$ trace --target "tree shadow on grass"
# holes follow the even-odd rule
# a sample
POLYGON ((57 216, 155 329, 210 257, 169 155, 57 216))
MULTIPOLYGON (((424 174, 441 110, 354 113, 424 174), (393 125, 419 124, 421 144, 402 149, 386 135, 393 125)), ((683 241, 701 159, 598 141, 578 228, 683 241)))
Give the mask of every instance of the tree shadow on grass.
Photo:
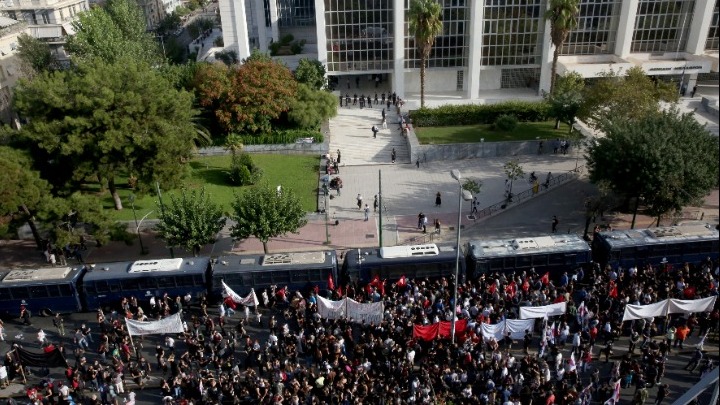
POLYGON ((192 172, 192 177, 203 183, 204 183, 222 186, 233 186, 230 180, 228 168, 215 166, 206 165, 199 162, 191 162, 190 165, 192 172))

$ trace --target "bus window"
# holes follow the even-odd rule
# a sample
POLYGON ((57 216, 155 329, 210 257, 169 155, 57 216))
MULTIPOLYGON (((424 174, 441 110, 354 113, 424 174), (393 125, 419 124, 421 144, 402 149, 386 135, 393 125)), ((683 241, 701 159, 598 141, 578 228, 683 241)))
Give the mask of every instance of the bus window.
POLYGON ((620 258, 623 259, 634 259, 635 257, 635 248, 633 247, 628 247, 626 248, 622 248, 620 252, 620 258))
POLYGON ((140 290, 153 290, 158 288, 157 285, 157 279, 152 277, 144 277, 140 279, 139 284, 140 290))
POLYGON ((25 287, 13 287, 12 289, 11 287, 11 292, 14 299, 26 299, 30 298, 30 295, 27 288, 25 287))
MULTIPOLYGON (((253 273, 254 283, 250 285, 268 286, 272 284, 271 272, 264 271, 266 272, 261 272, 253 273)), ((279 286, 280 289, 283 286, 279 286)))
POLYGON ((535 267, 543 267, 547 266, 548 259, 548 255, 544 254, 540 254, 538 255, 534 255, 532 258, 532 265, 535 267))
POLYGON ((290 273, 291 279, 291 283, 295 284, 298 283, 305 283, 310 281, 309 274, 310 272, 314 272, 314 270, 295 270, 290 273))
POLYGON ((520 269, 524 269, 532 267, 532 257, 530 256, 518 256, 516 259, 516 268, 520 269))
POLYGON ((34 298, 47 298, 49 297, 48 293, 47 288, 44 284, 39 286, 31 286, 29 287, 31 296, 34 298))
POLYGON ((110 280, 108 283, 109 287, 111 292, 118 292, 122 291, 122 289, 121 284, 119 280, 110 280))
POLYGON ((158 287, 159 289, 170 288, 174 288, 176 285, 174 276, 165 276, 161 277, 156 278, 158 282, 158 287))
POLYGON ((495 259, 491 259, 488 268, 492 271, 498 271, 503 269, 503 261, 500 257, 495 259))
POLYGON ((326 282, 327 280, 327 274, 321 269, 310 269, 312 270, 308 270, 308 277, 310 282, 326 282))
POLYGON ((12 300, 12 297, 10 293, 10 290, 5 288, 0 288, 0 301, 12 300))
POLYGON ((180 276, 176 277, 177 286, 180 287, 190 287, 194 286, 194 282, 193 277, 192 275, 184 275, 180 276))
POLYGON ((283 270, 281 271, 277 271, 272 273, 273 284, 274 283, 280 285, 280 284, 285 285, 289 283, 290 281, 290 276, 289 271, 283 270))
POLYGON ((576 265, 577 262, 575 254, 567 254, 565 255, 564 256, 565 261, 564 263, 565 265, 572 266, 576 265))
POLYGON ((425 264, 417 267, 415 271, 415 277, 418 278, 434 277, 443 276, 447 277, 455 273, 451 272, 449 273, 443 272, 443 266, 439 264, 433 264, 425 264))
POLYGON ((136 291, 140 290, 140 280, 138 279, 131 279, 127 280, 123 280, 122 285, 121 285, 123 290, 126 291, 136 291))
POLYGON ((556 254, 550 254, 548 257, 548 265, 551 266, 557 266, 562 265, 565 263, 565 259, 563 254, 558 253, 556 254))
POLYGON ((516 265, 515 264, 515 257, 505 257, 503 261, 503 269, 506 270, 510 270, 515 269, 516 265))
POLYGON ((58 297, 62 296, 59 289, 60 286, 58 285, 46 285, 49 297, 58 297))
POLYGON ((106 293, 110 291, 108 286, 107 281, 103 281, 99 280, 95 282, 95 288, 98 294, 99 293, 106 293))
POLYGON ((59 285, 60 296, 65 297, 69 297, 74 296, 74 293, 72 288, 71 285, 67 284, 63 284, 59 285))

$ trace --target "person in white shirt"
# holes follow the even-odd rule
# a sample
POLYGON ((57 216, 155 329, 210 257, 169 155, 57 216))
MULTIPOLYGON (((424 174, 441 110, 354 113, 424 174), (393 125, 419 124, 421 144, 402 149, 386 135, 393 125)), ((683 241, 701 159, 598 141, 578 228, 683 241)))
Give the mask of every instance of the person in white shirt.
POLYGON ((166 346, 171 353, 174 353, 175 340, 171 337, 169 336, 167 336, 165 340, 166 346))
POLYGON ((40 329, 37 335, 39 342, 41 346, 45 344, 47 341, 45 332, 41 329, 40 329))
POLYGON ((410 348, 407 352, 407 355, 406 355, 408 362, 412 365, 414 365, 414 360, 416 352, 415 353, 414 349, 410 348))

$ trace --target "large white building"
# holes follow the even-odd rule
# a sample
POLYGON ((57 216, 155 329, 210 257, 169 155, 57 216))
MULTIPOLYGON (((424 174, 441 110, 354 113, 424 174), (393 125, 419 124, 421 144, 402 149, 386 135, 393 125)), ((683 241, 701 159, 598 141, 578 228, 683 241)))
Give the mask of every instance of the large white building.
MULTIPOLYGON (((289 33, 308 42, 305 51, 324 63, 330 77, 337 76, 341 87, 358 77, 365 78, 381 75, 399 95, 419 92, 419 61, 414 42, 408 31, 408 0, 219 0, 225 48, 245 59, 253 48, 267 50, 270 43, 289 33)), ((690 90, 700 74, 716 78, 718 70, 718 0, 581 0, 578 26, 571 34, 561 52, 557 72, 576 71, 588 79, 610 69, 617 71, 639 65, 650 75, 684 82, 690 90)), ((550 39, 550 26, 545 16, 549 0, 439 0, 443 9, 443 33, 437 38, 428 66, 426 85, 429 92, 458 94, 467 99, 479 99, 483 91, 513 88, 531 88, 539 94, 549 89, 553 46, 550 39)))

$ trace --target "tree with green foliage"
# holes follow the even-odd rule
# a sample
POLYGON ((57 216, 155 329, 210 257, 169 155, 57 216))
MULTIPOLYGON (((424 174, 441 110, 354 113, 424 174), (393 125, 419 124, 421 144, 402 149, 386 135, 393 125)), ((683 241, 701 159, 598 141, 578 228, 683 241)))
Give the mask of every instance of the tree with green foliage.
POLYGON ((231 236, 236 239, 246 239, 253 236, 260 240, 263 244, 264 253, 268 253, 267 243, 272 238, 290 233, 294 233, 307 224, 306 215, 299 200, 291 190, 278 186, 278 190, 267 185, 262 185, 251 189, 236 197, 232 205, 234 211, 230 218, 237 224, 231 227, 231 236))
POLYGON ((180 15, 175 11, 171 13, 166 15, 160 22, 156 30, 157 33, 161 35, 166 35, 171 33, 182 25, 182 20, 180 15))
POLYGON ((213 28, 215 24, 213 20, 209 18, 198 18, 189 24, 188 24, 186 28, 191 39, 195 39, 199 37, 202 33, 208 30, 213 28))
POLYGON ((74 60, 83 59, 87 60, 97 58, 109 63, 113 63, 120 60, 130 60, 141 61, 153 66, 163 62, 162 52, 152 35, 147 33, 146 22, 143 12, 135 0, 109 0, 104 7, 95 7, 85 12, 79 14, 78 19, 72 23, 76 33, 68 39, 67 47, 74 60))
POLYGON ((170 203, 165 205, 160 211, 159 223, 155 227, 159 237, 165 241, 169 247, 181 247, 197 256, 203 246, 215 242, 217 233, 225 226, 226 220, 220 207, 211 201, 209 193, 208 195, 203 187, 199 192, 195 190, 191 191, 183 189, 178 197, 170 194, 170 203))
POLYGON ((197 134, 192 123, 196 113, 192 106, 192 94, 176 90, 157 70, 144 63, 133 60, 122 60, 112 64, 97 60, 77 65, 76 69, 42 74, 31 81, 21 80, 16 88, 15 107, 20 115, 28 120, 19 133, 21 140, 27 143, 40 166, 43 176, 61 189, 78 190, 87 181, 93 179, 108 187, 114 200, 116 209, 123 209, 117 190, 116 177, 124 174, 137 181, 136 186, 141 193, 158 181, 169 187, 178 183, 184 173, 185 161, 190 157, 197 134))
POLYGON ((25 33, 18 35, 18 45, 17 54, 21 62, 21 67, 26 77, 31 77, 38 73, 58 69, 57 61, 51 52, 50 47, 48 43, 33 37, 25 33))
POLYGON ((268 134, 272 129, 271 122, 279 118, 281 114, 289 111, 297 91, 297 83, 289 69, 280 63, 270 60, 249 59, 239 66, 230 68, 221 63, 202 65, 196 75, 196 89, 201 106, 214 113, 223 129, 228 133, 268 134))
POLYGON ((470 178, 466 178, 468 179, 465 179, 462 185, 462 189, 469 191, 473 196, 477 196, 481 191, 482 185, 483 187, 483 182, 480 180, 470 178))
POLYGON ((307 86, 314 90, 321 90, 325 88, 326 84, 326 70, 322 63, 315 59, 302 58, 299 62, 298 66, 295 71, 295 77, 298 82, 307 86))
POLYGON ((429 57, 436 38, 443 31, 442 12, 442 8, 436 0, 411 0, 408 15, 409 28, 410 34, 414 37, 416 46, 420 56, 421 109, 425 106, 425 93, 426 71, 427 61, 429 57))
POLYGON ((38 211, 42 210, 43 205, 53 198, 50 193, 51 188, 49 183, 40 177, 40 173, 32 169, 34 163, 27 152, 5 146, 0 146, 0 189, 0 222, 9 226, 12 222, 27 223, 30 227, 39 250, 41 246, 41 238, 35 222, 38 211))
POLYGON ((127 233, 125 225, 114 221, 107 211, 103 207, 102 201, 97 195, 83 194, 78 191, 64 198, 56 197, 48 204, 44 204, 45 210, 37 215, 48 226, 49 234, 49 240, 53 241, 55 245, 63 246, 67 245, 80 244, 82 239, 94 238, 97 245, 101 246, 111 240, 118 240, 127 239, 127 233))
POLYGON ((561 122, 569 125, 571 131, 583 103, 583 99, 585 83, 583 78, 578 72, 567 72, 559 77, 555 83, 554 92, 545 95, 546 100, 550 106, 550 115, 556 119, 555 129, 559 129, 561 122))
POLYGON ((554 47, 553 57, 551 69, 551 81, 550 94, 555 93, 555 87, 557 71, 557 63, 562 48, 571 30, 577 26, 578 22, 578 16, 580 9, 580 0, 550 0, 549 6, 545 16, 550 22, 550 30, 551 40, 554 47))
POLYGON ((672 210, 677 210, 702 198, 712 189, 718 186, 719 164, 718 138, 710 133, 693 118, 692 114, 680 114, 675 108, 668 111, 652 113, 642 118, 613 120, 604 127, 605 137, 599 138, 590 146, 586 157, 591 181, 596 184, 603 181, 608 182, 614 191, 635 201, 632 228, 641 200, 651 214, 658 217, 672 210))
POLYGON ((518 160, 514 159, 504 164, 503 169, 507 179, 506 181, 510 183, 509 184, 506 190, 506 198, 510 203, 512 200, 512 190, 514 182, 519 179, 524 177, 525 173, 522 166, 520 165, 518 160))
POLYGON ((583 102, 578 116, 596 128, 604 130, 603 126, 615 120, 631 120, 642 119, 657 112, 660 107, 660 102, 668 102, 675 103, 678 99, 678 92, 673 84, 653 80, 639 67, 632 67, 623 76, 614 71, 605 72, 590 86, 585 87, 583 102))
POLYGON ((298 87, 297 95, 291 105, 288 115, 289 120, 300 128, 307 129, 319 130, 322 123, 337 114, 338 103, 337 98, 327 91, 319 90, 314 90, 307 85, 300 83, 298 87))

